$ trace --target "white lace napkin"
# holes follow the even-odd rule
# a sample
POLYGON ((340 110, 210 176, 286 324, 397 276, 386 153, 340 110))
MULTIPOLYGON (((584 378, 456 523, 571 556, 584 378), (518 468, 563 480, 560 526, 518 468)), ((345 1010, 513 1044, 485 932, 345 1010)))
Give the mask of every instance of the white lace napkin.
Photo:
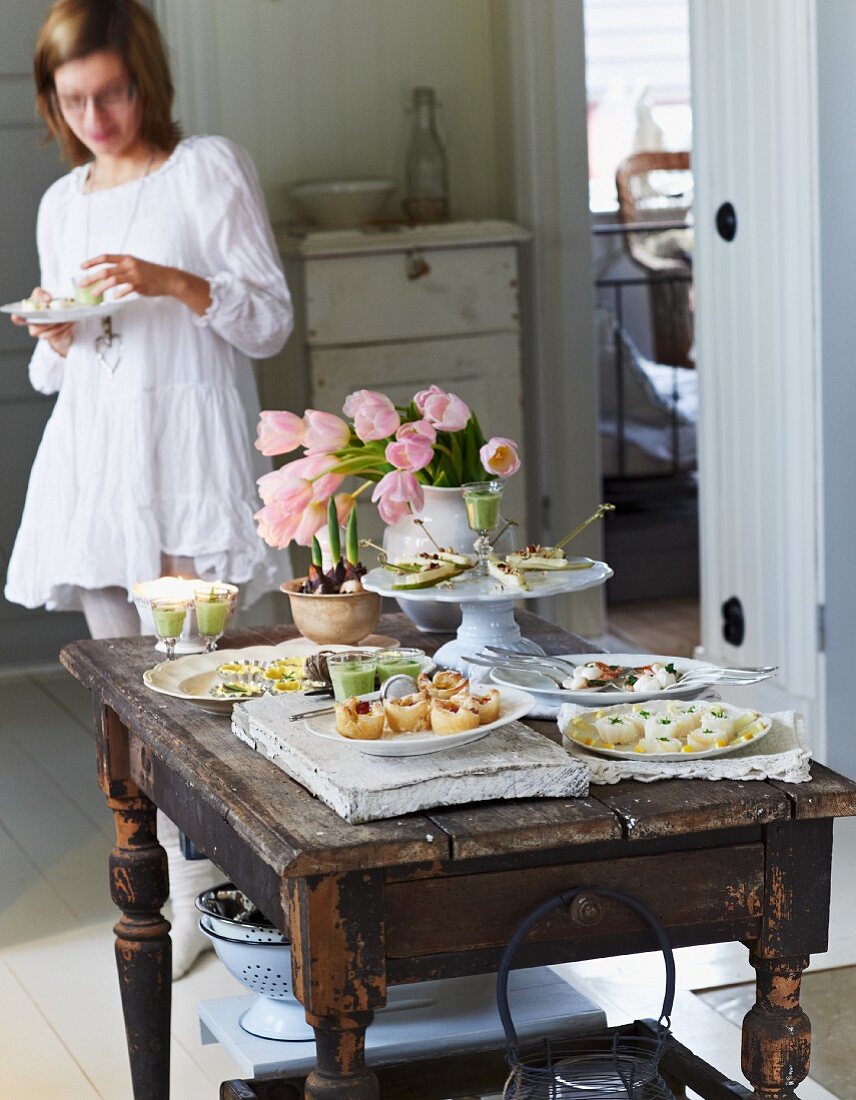
POLYGON ((557 724, 565 737, 564 746, 571 755, 587 763, 590 770, 590 783, 599 785, 613 784, 626 779, 647 782, 670 778, 686 778, 756 780, 775 779, 786 782, 799 783, 810 781, 811 754, 803 716, 795 711, 779 712, 768 716, 772 719, 772 729, 757 745, 751 744, 720 758, 694 759, 689 754, 685 760, 670 762, 643 756, 630 760, 605 757, 588 751, 568 738, 566 732, 571 720, 589 708, 564 703, 559 712, 557 724))

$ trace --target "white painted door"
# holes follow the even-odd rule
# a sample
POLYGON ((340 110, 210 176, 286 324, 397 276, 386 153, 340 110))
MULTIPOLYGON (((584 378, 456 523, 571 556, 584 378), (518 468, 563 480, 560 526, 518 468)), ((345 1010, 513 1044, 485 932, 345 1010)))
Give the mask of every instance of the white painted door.
POLYGON ((817 288, 817 167, 814 0, 691 0, 695 178, 697 351, 701 392, 700 443, 703 649, 710 659, 738 664, 780 664, 780 680, 751 695, 764 707, 796 707, 806 713, 816 750, 823 751, 822 690, 823 661, 818 636, 818 608, 822 604, 818 523, 818 449, 819 341, 816 324, 817 288), (733 596, 741 601, 745 624, 743 641, 734 645, 724 639, 722 605, 733 596), (729 243, 717 230, 717 212, 726 201, 734 205, 737 232, 729 243))

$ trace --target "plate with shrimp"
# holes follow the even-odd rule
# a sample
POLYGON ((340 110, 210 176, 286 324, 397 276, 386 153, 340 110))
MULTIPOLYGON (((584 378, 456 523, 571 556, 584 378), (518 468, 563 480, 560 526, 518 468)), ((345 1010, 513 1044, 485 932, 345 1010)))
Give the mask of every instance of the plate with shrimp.
POLYGON ((756 743, 769 734, 773 720, 759 712, 710 700, 660 700, 655 702, 626 704, 582 711, 570 719, 562 733, 566 739, 596 754, 627 760, 649 757, 664 761, 683 761, 723 756, 756 743))
POLYGON ((531 672, 525 668, 494 667, 490 673, 491 680, 502 686, 514 687, 531 692, 539 702, 554 706, 564 703, 574 703, 586 706, 650 701, 660 698, 687 699, 700 695, 717 682, 719 670, 711 663, 673 656, 637 653, 586 653, 563 655, 560 659, 567 671, 560 665, 552 666, 545 657, 544 671, 563 682, 550 686, 539 672, 539 665, 532 659, 531 672))

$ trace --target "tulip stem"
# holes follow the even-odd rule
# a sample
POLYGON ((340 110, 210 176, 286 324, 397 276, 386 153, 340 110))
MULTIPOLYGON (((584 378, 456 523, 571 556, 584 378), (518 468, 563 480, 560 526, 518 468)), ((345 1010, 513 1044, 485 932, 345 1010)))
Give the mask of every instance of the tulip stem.
POLYGON ((615 506, 608 503, 599 504, 597 511, 576 527, 567 535, 555 544, 555 549, 561 549, 565 546, 586 528, 594 522, 609 513, 615 511, 615 506))
POLYGON ((349 495, 354 501, 360 495, 368 488, 374 484, 374 483, 370 481, 366 481, 349 495))

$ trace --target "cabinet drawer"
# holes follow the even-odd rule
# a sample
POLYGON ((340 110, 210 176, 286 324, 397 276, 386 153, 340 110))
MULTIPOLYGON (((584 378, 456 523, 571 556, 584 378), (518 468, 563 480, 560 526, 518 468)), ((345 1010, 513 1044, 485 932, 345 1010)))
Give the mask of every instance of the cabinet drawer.
POLYGON ((512 330, 518 326, 517 258, 514 246, 496 246, 483 248, 435 249, 417 253, 403 252, 311 259, 305 265, 307 340, 310 345, 352 344, 512 330), (428 270, 413 279, 411 265, 422 260, 428 270))

